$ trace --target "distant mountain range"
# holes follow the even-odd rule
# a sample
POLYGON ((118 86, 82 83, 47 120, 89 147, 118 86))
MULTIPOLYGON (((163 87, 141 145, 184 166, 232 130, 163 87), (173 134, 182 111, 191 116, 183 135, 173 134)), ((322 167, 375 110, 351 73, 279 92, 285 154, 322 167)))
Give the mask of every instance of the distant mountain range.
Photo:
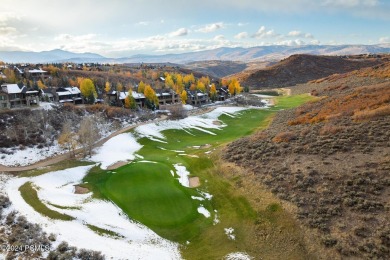
POLYGON ((69 60, 69 61, 74 60, 88 61, 89 60, 93 61, 98 60, 102 60, 107 59, 99 54, 91 53, 75 53, 62 50, 58 49, 54 49, 56 50, 37 52, 10 51, 0 51, 0 60, 5 62, 12 63, 51 63, 69 60))
POLYGON ((55 50, 39 52, 5 51, 0 51, 0 60, 10 63, 45 63, 66 62, 85 63, 83 62, 106 63, 168 63, 166 62, 181 64, 197 61, 220 60, 225 60, 247 62, 251 61, 272 60, 281 59, 294 54, 340 55, 349 55, 370 53, 374 54, 379 53, 390 53, 390 44, 383 44, 381 45, 317 45, 295 46, 261 46, 249 48, 230 48, 226 47, 202 51, 177 54, 153 55, 135 55, 130 57, 116 58, 107 58, 98 54, 90 53, 74 53, 57 49, 55 50))

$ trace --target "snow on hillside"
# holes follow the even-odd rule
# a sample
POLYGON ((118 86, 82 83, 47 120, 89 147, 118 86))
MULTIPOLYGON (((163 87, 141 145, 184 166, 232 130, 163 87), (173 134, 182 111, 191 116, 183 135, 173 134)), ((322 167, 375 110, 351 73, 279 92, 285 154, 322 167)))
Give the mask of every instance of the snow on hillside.
POLYGON ((92 166, 82 166, 54 172, 35 177, 25 178, 14 178, 6 182, 5 189, 12 203, 12 210, 16 210, 26 217, 30 222, 40 224, 43 230, 49 234, 53 233, 57 235, 57 242, 66 241, 71 245, 76 247, 99 251, 106 255, 107 259, 180 259, 180 255, 177 243, 174 243, 162 238, 145 226, 128 219, 123 211, 111 202, 91 198, 93 193, 83 194, 74 194, 74 185, 78 184, 92 166), (18 189, 22 185, 27 182, 31 182, 37 190, 39 198, 48 207, 56 211, 66 214, 75 218, 75 220, 69 221, 53 220, 39 214, 24 201, 18 189), (100 235, 91 230, 87 225, 92 225, 107 230, 115 232, 119 237, 111 237, 107 235, 100 235), (68 209, 61 209, 51 205, 59 205, 68 209))
POLYGON ((53 156, 63 154, 67 152, 58 146, 56 141, 55 144, 49 147, 41 148, 36 147, 38 146, 30 147, 26 147, 22 149, 18 148, 3 148, 3 151, 6 151, 6 153, 0 154, 0 164, 7 166, 23 166, 35 163, 37 162, 53 156))

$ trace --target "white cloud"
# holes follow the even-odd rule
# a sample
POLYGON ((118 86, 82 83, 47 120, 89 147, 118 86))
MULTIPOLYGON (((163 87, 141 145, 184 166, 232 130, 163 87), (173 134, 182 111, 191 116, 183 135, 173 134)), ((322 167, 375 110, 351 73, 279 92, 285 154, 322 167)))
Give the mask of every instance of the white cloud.
POLYGON ((250 37, 260 39, 264 38, 275 37, 279 36, 279 34, 277 34, 273 31, 275 30, 266 30, 265 26, 261 26, 256 33, 255 33, 250 37))
POLYGON ((295 37, 299 37, 303 36, 303 33, 299 31, 290 31, 288 34, 288 36, 295 37))
POLYGON ((219 41, 224 40, 226 39, 224 35, 218 35, 213 38, 215 41, 219 41))
POLYGON ((225 26, 223 22, 219 22, 217 23, 209 24, 196 30, 196 32, 208 33, 213 32, 220 29, 224 28, 225 26))
POLYGON ((92 34, 76 35, 65 34, 61 34, 54 37, 55 42, 56 41, 75 41, 81 42, 93 40, 97 36, 96 34, 92 34))
POLYGON ((382 43, 380 44, 385 43, 390 43, 390 37, 382 37, 379 39, 379 43, 382 43))
POLYGON ((237 26, 242 27, 247 25, 250 23, 245 23, 239 22, 237 25, 237 26))
POLYGON ((309 33, 306 33, 305 36, 305 38, 312 39, 315 37, 311 34, 309 33))
POLYGON ((243 39, 248 38, 248 33, 246 32, 241 32, 237 34, 233 37, 236 39, 243 39))
POLYGON ((320 43, 320 41, 318 40, 314 40, 310 41, 310 44, 313 45, 319 45, 320 43))
POLYGON ((273 45, 278 45, 295 46, 300 46, 305 45, 307 44, 303 41, 299 39, 295 39, 297 40, 287 40, 273 43, 275 44, 273 45))
POLYGON ((188 35, 188 31, 189 33, 188 29, 184 28, 181 28, 173 32, 169 33, 170 38, 171 37, 184 36, 188 35))
POLYGON ((302 38, 313 39, 314 37, 313 35, 309 33, 305 33, 300 31, 294 30, 295 31, 291 31, 286 35, 289 37, 298 37, 302 38))

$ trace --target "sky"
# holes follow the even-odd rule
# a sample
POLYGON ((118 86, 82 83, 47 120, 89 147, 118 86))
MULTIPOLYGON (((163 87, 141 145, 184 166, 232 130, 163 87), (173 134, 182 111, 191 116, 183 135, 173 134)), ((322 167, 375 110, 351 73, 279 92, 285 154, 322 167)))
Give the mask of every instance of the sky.
POLYGON ((222 47, 246 47, 276 45, 286 45, 293 46, 317 44, 324 45, 355 44, 390 44, 390 0, 197 0, 193 1, 187 0, 59 0, 1 0, 0 9, 0 51, 43 51, 58 49, 80 53, 85 52, 97 53, 106 57, 127 57, 137 54, 155 54, 179 53, 212 49, 222 47))

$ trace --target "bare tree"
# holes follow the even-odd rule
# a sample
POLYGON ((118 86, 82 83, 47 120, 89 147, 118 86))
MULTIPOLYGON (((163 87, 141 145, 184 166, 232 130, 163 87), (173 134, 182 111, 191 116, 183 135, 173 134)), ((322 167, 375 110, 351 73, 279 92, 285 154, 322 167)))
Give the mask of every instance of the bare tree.
POLYGON ((77 146, 77 138, 78 140, 76 133, 75 134, 72 130, 71 124, 71 121, 65 121, 60 135, 58 139, 58 142, 60 146, 66 149, 70 152, 70 157, 74 157, 75 155, 75 150, 77 146))
POLYGON ((91 116, 87 116, 81 121, 79 131, 78 130, 79 143, 82 145, 84 153, 84 157, 88 156, 87 155, 91 156, 94 143, 99 139, 100 135, 99 130, 97 124, 97 120, 95 117, 91 116))

